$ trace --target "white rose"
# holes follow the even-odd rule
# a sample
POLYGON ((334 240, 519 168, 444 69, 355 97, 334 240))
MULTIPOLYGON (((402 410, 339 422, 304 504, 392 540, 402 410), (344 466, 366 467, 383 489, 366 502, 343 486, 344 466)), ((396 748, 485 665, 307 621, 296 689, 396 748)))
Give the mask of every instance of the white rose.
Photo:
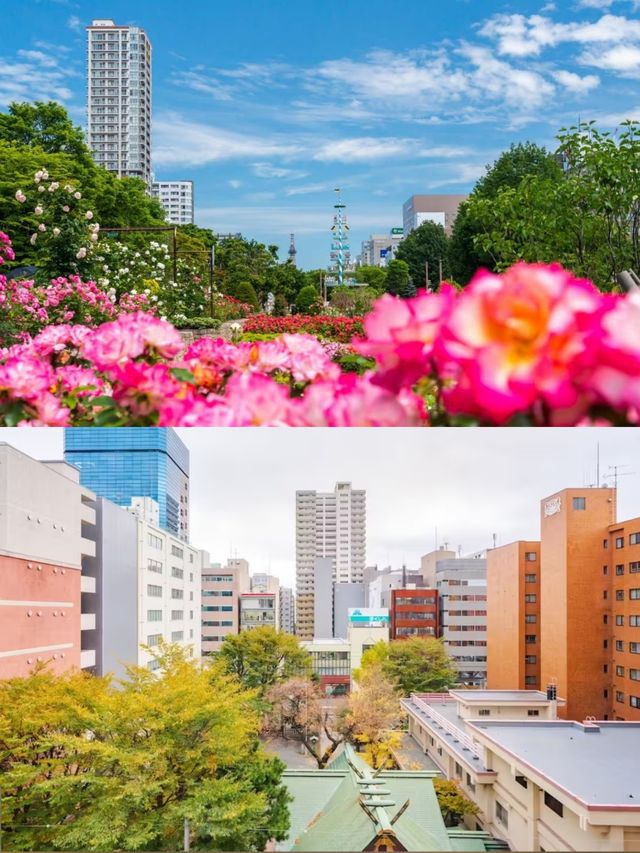
POLYGON ((96 242, 98 241, 98 234, 94 232, 90 236, 90 240, 95 243, 96 242))
POLYGON ((37 216, 41 216, 43 214, 43 210, 42 206, 38 205, 35 209, 34 212, 37 216))
POLYGON ((38 186, 38 190, 39 192, 43 192, 46 190, 45 186, 41 184, 41 185, 38 186))
POLYGON ((57 182, 53 182, 49 185, 48 190, 49 192, 53 192, 57 190, 59 187, 59 183, 57 182))
POLYGON ((68 213, 70 209, 68 205, 67 207, 66 205, 62 208, 64 212, 68 213))
POLYGON ((30 244, 35 245, 37 238, 37 233, 33 233, 31 236, 30 240, 30 244))
POLYGON ((81 247, 76 254, 76 258, 78 259, 82 259, 86 257, 87 253, 87 249, 85 247, 81 247))
POLYGON ((85 214, 85 218, 88 220, 90 220, 92 219, 94 214, 93 213, 91 210, 87 210, 85 214))
POLYGON ((80 192, 77 191, 73 193, 74 198, 78 200, 82 197, 80 192))
POLYGON ((53 234, 55 237, 59 236, 60 232, 60 230, 58 227, 54 227, 56 228, 53 228, 53 234))
POLYGON ((21 203, 22 203, 26 200, 26 196, 24 194, 21 190, 18 190, 15 195, 16 200, 21 203))
POLYGON ((46 226, 44 223, 40 223, 38 226, 38 231, 43 232, 47 231, 46 230, 46 226))

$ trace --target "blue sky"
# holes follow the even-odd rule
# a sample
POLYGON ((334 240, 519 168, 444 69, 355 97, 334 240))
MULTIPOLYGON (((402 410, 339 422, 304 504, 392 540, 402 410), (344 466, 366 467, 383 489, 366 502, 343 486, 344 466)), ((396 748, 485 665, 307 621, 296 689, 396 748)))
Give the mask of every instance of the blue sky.
POLYGON ((11 4, 11 38, 5 38, 0 63, 0 101, 53 98, 64 103, 78 123, 84 124, 85 80, 85 25, 98 16, 144 27, 153 44, 154 167, 157 178, 191 178, 195 181, 197 223, 221 231, 234 231, 279 245, 285 258, 290 232, 295 232, 299 264, 307 268, 327 265, 334 187, 341 186, 350 218, 353 255, 367 236, 402 224, 402 203, 414 193, 470 191, 477 176, 513 141, 529 139, 551 146, 557 129, 582 117, 612 127, 625 117, 640 118, 640 0, 517 0, 507 3, 484 0, 348 0, 332 3, 321 0, 117 0, 22 0, 11 4))

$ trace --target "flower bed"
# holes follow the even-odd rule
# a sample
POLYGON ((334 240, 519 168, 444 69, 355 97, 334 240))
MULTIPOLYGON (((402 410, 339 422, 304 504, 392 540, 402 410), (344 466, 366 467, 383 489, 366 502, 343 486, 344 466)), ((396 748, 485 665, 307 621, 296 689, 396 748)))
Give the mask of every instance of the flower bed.
POLYGON ((360 335, 364 333, 362 318, 358 317, 344 317, 297 315, 282 317, 260 314, 248 318, 244 326, 244 333, 269 334, 285 334, 306 333, 314 335, 322 339, 345 343, 350 343, 354 336, 360 335))
MULTIPOLYGON (((637 425, 640 420, 640 295, 601 294, 590 282, 576 279, 558 266, 518 264, 500 276, 481 271, 462 293, 446 285, 437 293, 423 293, 405 300, 387 295, 379 299, 349 346, 286 330, 312 322, 318 336, 324 337, 328 328, 343 334, 351 319, 250 317, 243 328, 257 335, 285 329, 276 339, 237 343, 201 338, 186 348, 174 326, 149 313, 110 306, 119 316, 97 326, 52 324, 28 340, 0 350, 0 423, 6 425, 78 425, 241 426, 266 425, 315 426, 413 426, 431 424, 550 425, 611 424, 637 425), (336 361, 358 359, 355 372, 346 372, 336 361)), ((53 285, 88 298, 93 292, 70 278, 53 285)), ((11 258, 11 245, 0 236, 0 257, 11 258)), ((27 288, 23 313, 30 316, 31 289, 27 288)), ((10 293, 13 286, 0 275, 0 292, 10 293)))

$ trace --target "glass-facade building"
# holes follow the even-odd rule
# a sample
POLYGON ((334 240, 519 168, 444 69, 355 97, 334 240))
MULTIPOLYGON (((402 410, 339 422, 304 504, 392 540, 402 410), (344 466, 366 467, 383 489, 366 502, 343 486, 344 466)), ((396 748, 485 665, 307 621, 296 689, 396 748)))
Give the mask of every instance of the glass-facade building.
POLYGON ((98 495, 127 508, 134 497, 150 497, 159 503, 160 526, 187 542, 189 535, 189 451, 173 429, 152 427, 84 428, 73 427, 65 430, 65 460, 79 467, 81 483, 98 495))

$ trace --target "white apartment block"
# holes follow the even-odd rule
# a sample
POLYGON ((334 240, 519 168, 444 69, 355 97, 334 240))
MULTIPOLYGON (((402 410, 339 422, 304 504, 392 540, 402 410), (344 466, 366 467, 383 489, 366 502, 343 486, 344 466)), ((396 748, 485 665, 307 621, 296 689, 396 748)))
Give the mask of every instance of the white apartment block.
POLYGON ((295 634, 295 597, 291 588, 287 587, 281 587, 280 592, 279 625, 281 631, 290 634, 295 634))
POLYGON ((87 141, 96 163, 119 176, 140 177, 150 188, 151 182, 151 112, 152 92, 151 69, 152 45, 143 29, 133 26, 118 26, 112 19, 95 19, 87 29, 87 141))
POLYGON ((193 180, 177 180, 175 181, 153 181, 150 194, 159 200, 165 212, 168 223, 177 225, 194 224, 194 205, 193 180))
POLYGON ((269 627, 277 630, 278 624, 278 616, 277 597, 275 593, 251 592, 240 594, 240 631, 250 630, 257 627, 269 627))
POLYGON ((208 556, 145 518, 138 502, 135 511, 119 506, 100 498, 97 502, 97 542, 96 573, 100 605, 98 617, 99 652, 98 671, 102 673, 113 672, 119 677, 127 664, 135 664, 155 670, 158 664, 150 650, 162 642, 177 643, 188 649, 191 657, 201 658, 201 576, 203 562, 208 562, 208 556))
POLYGON ((331 597, 331 588, 314 591, 314 567, 316 558, 331 558, 333 565, 332 581, 336 583, 363 583, 366 562, 366 491, 354 490, 350 482, 337 482, 333 492, 296 491, 296 584, 297 634, 303 640, 312 640, 314 636, 314 593, 331 597))
POLYGON ((239 634, 240 625, 240 613, 239 604, 241 594, 250 590, 249 565, 245 559, 236 558, 228 560, 226 566, 215 564, 203 569, 202 578, 202 595, 201 614, 202 636, 202 657, 212 656, 219 651, 223 642, 227 636, 239 634))
POLYGON ((637 745, 640 741, 640 723, 556 720, 556 702, 539 691, 460 690, 444 694, 414 694, 401 702, 409 717, 409 733, 446 779, 455 780, 465 794, 480 808, 478 816, 466 818, 470 828, 481 828, 507 843, 512 850, 543 851, 640 851, 640 776, 637 771, 637 745))

